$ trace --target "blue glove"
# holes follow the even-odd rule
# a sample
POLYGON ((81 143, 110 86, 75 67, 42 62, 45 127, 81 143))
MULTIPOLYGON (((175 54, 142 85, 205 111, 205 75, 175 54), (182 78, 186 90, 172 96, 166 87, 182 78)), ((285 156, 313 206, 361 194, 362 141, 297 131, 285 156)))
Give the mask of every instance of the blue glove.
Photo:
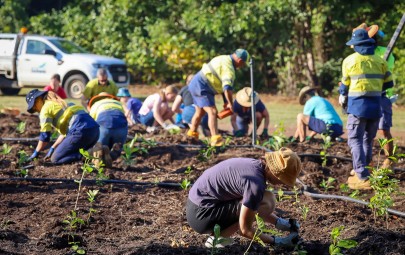
POLYGON ((268 129, 266 128, 264 128, 261 136, 266 137, 268 137, 268 129))
POLYGON ((33 154, 27 159, 30 161, 31 161, 36 158, 37 158, 39 153, 37 152, 39 151, 34 150, 33 154))
POLYGON ((242 130, 236 130, 238 131, 234 131, 234 136, 237 137, 243 137, 244 135, 244 131, 242 130))
POLYGON ((51 147, 48 152, 44 158, 45 160, 49 159, 52 155, 55 149, 52 147, 51 147))

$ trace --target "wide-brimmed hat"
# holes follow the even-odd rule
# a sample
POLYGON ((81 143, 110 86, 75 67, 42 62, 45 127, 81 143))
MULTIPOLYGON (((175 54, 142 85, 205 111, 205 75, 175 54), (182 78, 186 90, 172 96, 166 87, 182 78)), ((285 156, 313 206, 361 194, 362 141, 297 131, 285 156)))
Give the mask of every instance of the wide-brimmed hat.
POLYGON ((313 90, 317 91, 320 90, 320 87, 317 86, 317 87, 306 86, 304 87, 300 90, 298 100, 299 98, 299 103, 302 105, 306 104, 305 103, 305 98, 306 94, 315 91, 313 90))
POLYGON ((32 109, 35 104, 35 100, 39 97, 41 97, 45 96, 48 92, 49 91, 41 91, 37 89, 32 89, 26 96, 26 101, 28 105, 27 111, 30 113, 34 113, 33 109, 32 109))
POLYGON ((284 184, 292 187, 295 183, 295 181, 299 174, 301 170, 301 163, 300 159, 297 154, 290 149, 283 147, 279 151, 271 152, 266 152, 265 155, 266 164, 270 172, 279 180, 284 184))
POLYGON ((91 108, 93 104, 101 100, 109 98, 109 99, 113 99, 119 101, 119 97, 118 99, 116 96, 109 94, 106 92, 102 92, 98 94, 99 95, 94 96, 90 99, 88 103, 88 107, 91 108))
POLYGON ((369 37, 368 32, 364 29, 361 28, 356 30, 352 33, 352 38, 345 44, 349 46, 353 45, 354 46, 366 44, 374 44, 375 42, 375 40, 369 37))
POLYGON ((128 89, 126 88, 119 88, 117 95, 117 97, 131 97, 131 95, 128 89))
POLYGON ((247 50, 243 49, 237 49, 234 53, 235 55, 247 64, 249 64, 250 59, 250 55, 247 50))
MULTIPOLYGON (((251 107, 252 105, 252 90, 250 87, 247 87, 243 88, 236 93, 236 101, 241 105, 244 107, 251 107)), ((259 96, 257 92, 255 90, 254 93, 254 103, 257 104, 259 100, 259 96)))

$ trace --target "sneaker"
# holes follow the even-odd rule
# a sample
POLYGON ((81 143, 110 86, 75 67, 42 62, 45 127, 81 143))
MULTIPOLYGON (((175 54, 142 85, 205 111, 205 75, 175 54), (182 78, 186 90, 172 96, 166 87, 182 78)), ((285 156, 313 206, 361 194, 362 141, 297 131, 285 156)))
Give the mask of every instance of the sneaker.
POLYGON ((214 146, 218 147, 223 145, 223 139, 221 135, 213 135, 215 136, 211 136, 211 146, 214 146))
POLYGON ((353 175, 355 176, 350 176, 347 181, 348 186, 350 189, 359 190, 369 190, 371 189, 370 182, 367 178, 367 180, 362 180, 358 178, 357 174, 353 175))
POLYGON ((112 159, 110 154, 110 150, 108 146, 104 145, 102 147, 102 160, 105 166, 105 167, 110 168, 112 167, 112 159))
MULTIPOLYGON (((215 248, 224 248, 227 246, 232 245, 235 243, 233 239, 234 238, 231 238, 219 237, 215 246, 215 248)), ((214 236, 210 236, 205 243, 205 247, 209 248, 213 248, 214 242, 215 237, 214 236)))

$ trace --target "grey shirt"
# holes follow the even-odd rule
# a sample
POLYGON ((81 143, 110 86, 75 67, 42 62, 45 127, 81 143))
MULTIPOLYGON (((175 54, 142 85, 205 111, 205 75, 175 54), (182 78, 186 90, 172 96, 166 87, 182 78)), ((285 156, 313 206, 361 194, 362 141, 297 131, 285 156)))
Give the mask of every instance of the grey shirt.
POLYGON ((264 166, 260 160, 249 158, 233 158, 221 162, 205 171, 197 180, 192 187, 189 193, 189 199, 198 206, 210 208, 225 201, 236 200, 241 200, 242 204, 252 210, 256 211, 263 198, 266 187, 266 181, 264 171, 264 166))

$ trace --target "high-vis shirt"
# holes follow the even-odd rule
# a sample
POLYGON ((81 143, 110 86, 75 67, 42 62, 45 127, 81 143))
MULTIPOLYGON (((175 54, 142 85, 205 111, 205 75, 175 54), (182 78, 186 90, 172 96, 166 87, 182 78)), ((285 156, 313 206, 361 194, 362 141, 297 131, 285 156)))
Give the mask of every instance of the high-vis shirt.
POLYGON ((227 89, 232 88, 235 78, 235 68, 233 65, 232 59, 230 55, 222 55, 214 58, 207 64, 205 63, 202 68, 201 71, 211 86, 212 89, 218 94, 223 93, 223 91, 227 89))
POLYGON ((40 136, 40 140, 48 142, 50 139, 50 134, 52 130, 52 127, 56 128, 59 133, 63 135, 67 134, 72 116, 79 114, 84 114, 86 113, 83 107, 74 105, 70 106, 65 109, 59 104, 57 102, 46 100, 40 112, 40 128, 41 126, 40 132, 41 132, 40 136))
POLYGON ((341 95, 348 95, 348 113, 352 114, 358 117, 373 119, 381 117, 380 103, 381 99, 382 91, 393 86, 393 82, 391 72, 389 72, 386 61, 375 55, 362 55, 356 52, 347 57, 343 62, 342 67, 342 84, 339 89, 341 95))
POLYGON ((101 92, 105 92, 112 95, 116 96, 118 92, 118 88, 114 82, 110 80, 109 79, 107 84, 103 86, 98 84, 98 79, 96 78, 97 79, 90 80, 87 84, 83 92, 83 95, 88 99, 89 99, 101 93, 101 92))
POLYGON ((90 116, 101 126, 108 128, 120 128, 125 127, 128 125, 124 110, 121 103, 119 101, 112 99, 102 99, 93 104, 90 110, 90 116))

